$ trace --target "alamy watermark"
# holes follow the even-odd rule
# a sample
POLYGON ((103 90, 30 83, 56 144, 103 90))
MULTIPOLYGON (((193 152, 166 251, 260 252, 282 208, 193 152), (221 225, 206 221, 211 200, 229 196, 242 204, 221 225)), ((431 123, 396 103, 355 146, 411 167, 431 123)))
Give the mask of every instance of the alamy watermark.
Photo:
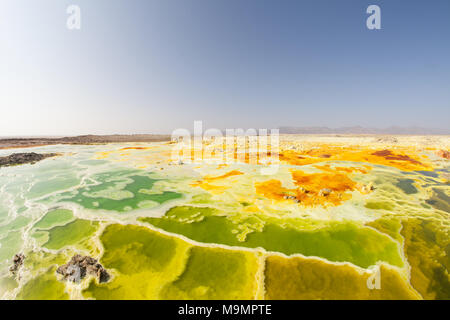
MULTIPOLYGON (((70 16, 68 16, 66 21, 66 25, 69 30, 81 30, 81 11, 80 6, 72 4, 67 7, 66 12, 70 16)), ((370 30, 381 30, 381 8, 377 5, 369 5, 366 10, 366 13, 371 15, 366 19, 366 27, 370 30)))
POLYGON ((367 8, 366 13, 371 15, 366 19, 366 25, 369 30, 380 30, 381 28, 381 10, 379 6, 377 5, 371 5, 367 8))
POLYGON ((279 165, 279 129, 273 129, 269 130, 265 129, 249 129, 245 131, 242 129, 227 129, 223 131, 215 128, 206 129, 203 133, 203 125, 202 121, 195 121, 193 135, 189 130, 180 128, 172 132, 172 160, 182 164, 200 163, 213 164, 227 164, 245 163, 253 165, 261 165, 260 172, 264 175, 269 175, 274 174, 278 171, 279 165))
POLYGON ((69 14, 68 19, 67 17, 66 25, 69 30, 80 30, 81 28, 81 10, 79 6, 77 5, 69 5, 66 10, 67 14, 69 14))

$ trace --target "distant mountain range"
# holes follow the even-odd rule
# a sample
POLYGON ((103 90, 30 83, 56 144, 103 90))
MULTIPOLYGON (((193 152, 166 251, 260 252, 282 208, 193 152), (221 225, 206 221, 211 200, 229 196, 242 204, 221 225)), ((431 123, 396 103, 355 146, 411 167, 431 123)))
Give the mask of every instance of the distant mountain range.
POLYGON ((281 134, 379 134, 402 135, 450 135, 450 129, 431 129, 413 126, 414 127, 403 127, 393 126, 386 128, 382 129, 378 128, 367 128, 359 126, 345 127, 336 128, 322 127, 301 127, 283 126, 279 128, 281 134))

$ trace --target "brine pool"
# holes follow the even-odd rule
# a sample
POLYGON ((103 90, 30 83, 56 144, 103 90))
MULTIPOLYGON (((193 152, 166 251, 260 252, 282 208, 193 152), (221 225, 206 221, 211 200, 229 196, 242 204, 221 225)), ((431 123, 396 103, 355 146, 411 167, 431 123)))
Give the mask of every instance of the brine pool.
POLYGON ((34 164, 0 168, 0 297, 7 299, 420 299, 449 299, 450 231, 449 162, 427 155, 428 168, 411 167, 424 159, 417 152, 408 157, 370 151, 370 156, 358 155, 369 151, 362 149, 345 158, 339 155, 322 158, 309 154, 310 163, 294 163, 291 154, 286 153, 277 173, 269 177, 261 174, 258 166, 240 162, 228 165, 173 163, 170 158, 170 143, 148 143, 144 144, 115 144, 86 146, 62 145, 0 151, 0 157, 15 152, 61 153, 59 157, 49 158, 34 164), (113 277, 105 284, 89 276, 77 284, 64 281, 54 272, 58 266, 66 263, 75 254, 89 255, 99 260, 113 277), (13 256, 22 252, 26 258, 19 274, 13 275, 9 272, 13 256), (369 289, 367 280, 375 271, 379 273, 381 289, 369 289), (324 196, 324 188, 332 193, 324 196))

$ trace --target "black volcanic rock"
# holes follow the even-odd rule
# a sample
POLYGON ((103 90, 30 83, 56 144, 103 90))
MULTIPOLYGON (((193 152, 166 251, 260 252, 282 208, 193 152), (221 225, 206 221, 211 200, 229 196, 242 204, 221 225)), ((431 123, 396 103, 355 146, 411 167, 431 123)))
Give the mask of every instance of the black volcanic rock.
POLYGON ((40 154, 32 152, 30 153, 17 153, 4 157, 0 157, 0 167, 5 166, 10 166, 23 164, 30 163, 35 163, 49 157, 53 157, 59 155, 55 153, 43 154, 41 154, 40 154))
POLYGON ((15 275, 23 264, 25 257, 22 253, 17 253, 13 258, 13 264, 9 269, 12 274, 15 275))

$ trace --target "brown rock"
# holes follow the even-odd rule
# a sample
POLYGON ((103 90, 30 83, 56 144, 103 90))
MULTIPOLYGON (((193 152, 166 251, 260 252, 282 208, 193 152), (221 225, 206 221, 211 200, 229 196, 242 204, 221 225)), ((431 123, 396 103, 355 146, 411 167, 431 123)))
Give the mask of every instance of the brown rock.
POLYGON ((10 267, 9 271, 14 275, 15 275, 23 264, 25 257, 22 253, 17 253, 13 258, 13 266, 10 267))
POLYGON ((76 254, 78 255, 73 256, 67 264, 59 266, 56 272, 62 275, 64 280, 75 282, 79 282, 87 275, 91 275, 97 278, 100 283, 107 282, 110 278, 109 274, 97 260, 91 257, 87 256, 83 256, 76 254))

